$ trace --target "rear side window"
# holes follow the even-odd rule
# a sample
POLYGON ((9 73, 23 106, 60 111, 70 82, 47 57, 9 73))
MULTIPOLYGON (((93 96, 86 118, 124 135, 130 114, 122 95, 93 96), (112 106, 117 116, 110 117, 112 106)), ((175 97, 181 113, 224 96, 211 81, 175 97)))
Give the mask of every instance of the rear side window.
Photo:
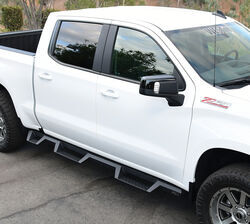
POLYGON ((71 65, 81 67, 81 68, 92 69, 96 50, 99 38, 101 33, 102 25, 98 24, 87 23, 77 22, 62 22, 60 28, 54 49, 53 50, 53 57, 62 62, 71 65))

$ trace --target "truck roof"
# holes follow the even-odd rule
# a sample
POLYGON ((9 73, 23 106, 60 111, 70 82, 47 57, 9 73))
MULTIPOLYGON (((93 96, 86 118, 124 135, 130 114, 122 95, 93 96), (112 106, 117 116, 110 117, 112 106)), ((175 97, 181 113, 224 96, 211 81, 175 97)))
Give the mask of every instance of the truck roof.
MULTIPOLYGON (((215 16, 210 12, 194 10, 179 8, 161 7, 149 6, 121 6, 117 7, 95 8, 67 11, 52 13, 56 15, 68 17, 84 17, 99 18, 113 20, 117 20, 127 22, 134 22, 138 21, 150 23, 156 25, 164 31, 196 27, 214 25, 215 23, 215 16)), ((227 19, 221 18, 223 17, 216 16, 216 23, 219 24, 230 22, 234 21, 227 17, 227 19)))

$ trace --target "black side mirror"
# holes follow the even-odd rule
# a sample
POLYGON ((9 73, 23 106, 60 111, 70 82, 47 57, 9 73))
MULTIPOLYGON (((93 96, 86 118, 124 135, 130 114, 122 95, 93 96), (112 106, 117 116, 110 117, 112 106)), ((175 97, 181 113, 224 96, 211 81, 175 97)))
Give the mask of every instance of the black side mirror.
POLYGON ((143 95, 151 96, 156 97, 162 97, 167 99, 169 104, 169 106, 182 106, 184 101, 184 95, 179 94, 178 86, 178 82, 175 76, 171 75, 157 75, 153 76, 146 76, 141 78, 140 88, 139 92, 143 95))

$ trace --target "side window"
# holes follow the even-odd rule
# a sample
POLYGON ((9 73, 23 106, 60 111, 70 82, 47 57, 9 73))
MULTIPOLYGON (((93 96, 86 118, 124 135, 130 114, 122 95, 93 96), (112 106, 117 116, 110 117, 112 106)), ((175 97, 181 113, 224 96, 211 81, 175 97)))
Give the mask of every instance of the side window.
POLYGON ((95 53, 102 27, 102 25, 98 24, 85 23, 79 22, 62 22, 60 28, 56 42, 53 52, 53 56, 59 61, 67 64, 89 69, 92 69, 95 53))
POLYGON ((134 30, 126 28, 119 28, 113 52, 112 59, 112 74, 116 76, 138 81, 144 76, 156 75, 163 74, 167 74, 172 75, 176 72, 174 66, 168 57, 154 40, 147 35, 139 31, 134 30))

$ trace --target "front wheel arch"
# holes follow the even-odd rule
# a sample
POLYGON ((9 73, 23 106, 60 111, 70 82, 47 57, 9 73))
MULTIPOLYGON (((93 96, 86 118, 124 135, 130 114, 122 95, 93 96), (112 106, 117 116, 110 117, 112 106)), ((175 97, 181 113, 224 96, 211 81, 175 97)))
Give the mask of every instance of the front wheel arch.
POLYGON ((196 196, 199 189, 202 184, 208 177, 209 176, 220 169, 226 166, 237 163, 250 163, 250 155, 229 149, 219 148, 215 148, 213 149, 207 150, 207 151, 203 153, 198 162, 196 167, 195 176, 195 183, 191 185, 193 190, 192 197, 194 200, 196 196))

